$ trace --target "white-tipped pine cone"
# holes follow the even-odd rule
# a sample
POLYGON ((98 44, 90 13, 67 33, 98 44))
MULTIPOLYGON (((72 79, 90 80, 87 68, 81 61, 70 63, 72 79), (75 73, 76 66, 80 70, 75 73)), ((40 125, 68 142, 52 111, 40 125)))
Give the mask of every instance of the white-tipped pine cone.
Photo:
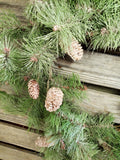
POLYGON ((28 82, 28 91, 31 98, 36 99, 39 97, 39 85, 37 81, 32 79, 28 82))
POLYGON ((69 48, 67 54, 75 61, 76 61, 80 60, 83 56, 83 50, 81 44, 79 44, 77 40, 73 40, 70 47, 69 48))
POLYGON ((35 145, 38 147, 49 147, 54 146, 54 142, 49 142, 49 138, 43 137, 38 137, 35 142, 35 145))
POLYGON ((63 93, 60 88, 57 88, 53 87, 48 90, 45 102, 45 107, 47 111, 52 112, 57 110, 58 109, 59 109, 62 104, 63 100, 63 93))

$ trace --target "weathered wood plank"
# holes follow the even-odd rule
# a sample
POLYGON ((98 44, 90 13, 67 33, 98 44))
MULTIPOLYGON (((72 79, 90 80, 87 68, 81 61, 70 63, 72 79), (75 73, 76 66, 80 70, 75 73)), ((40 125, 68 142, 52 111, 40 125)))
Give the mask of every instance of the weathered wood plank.
POLYGON ((18 146, 29 149, 36 151, 39 151, 39 148, 35 146, 35 140, 36 140, 39 135, 40 137, 40 135, 36 133, 30 132, 20 127, 16 127, 16 126, 1 122, 0 123, 0 141, 4 142, 18 146))
POLYGON ((79 74, 81 81, 92 84, 94 84, 107 87, 118 89, 120 89, 120 58, 119 56, 115 56, 104 54, 96 53, 86 52, 85 51, 84 56, 81 61, 72 63, 64 60, 60 59, 56 62, 55 70, 58 74, 59 73, 66 75, 74 73, 79 74))
POLYGON ((91 89, 88 89, 87 92, 87 99, 84 99, 82 103, 80 105, 79 102, 77 102, 82 109, 86 110, 91 113, 112 113, 115 119, 114 122, 119 123, 120 123, 120 96, 118 95, 113 94, 104 92, 91 89))
POLYGON ((3 9, 1 8, 5 9, 10 10, 14 12, 18 15, 23 15, 24 12, 23 11, 26 5, 28 4, 29 0, 0 0, 0 8, 3 9))
POLYGON ((24 126, 28 126, 27 120, 28 121, 27 117, 24 116, 14 115, 10 113, 6 113, 3 109, 0 109, 0 120, 3 120, 4 121, 13 123, 24 126))
POLYGON ((19 149, 18 148, 7 145, 0 144, 0 160, 42 160, 42 158, 36 154, 33 154, 33 153, 29 151, 29 152, 25 150, 19 149))

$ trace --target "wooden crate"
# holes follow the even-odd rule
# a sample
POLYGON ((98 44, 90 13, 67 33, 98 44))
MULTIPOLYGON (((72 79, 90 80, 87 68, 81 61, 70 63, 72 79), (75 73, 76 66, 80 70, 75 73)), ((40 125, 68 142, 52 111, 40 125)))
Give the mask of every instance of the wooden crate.
MULTIPOLYGON (((78 62, 72 63, 70 61, 66 61, 61 59, 58 59, 54 66, 54 70, 56 73, 60 73, 64 75, 69 75, 73 73, 77 73, 80 77, 81 81, 84 82, 88 89, 86 90, 88 99, 86 99, 80 104, 76 102, 79 106, 88 111, 92 113, 97 113, 95 112, 104 113, 112 113, 115 118, 114 123, 120 123, 120 57, 116 56, 97 53, 92 53, 86 51, 82 60, 78 62)), ((35 145, 35 140, 40 135, 31 131, 28 132, 27 123, 27 117, 19 116, 6 113, 0 108, 0 160, 36 160, 43 159, 38 153, 39 149, 35 145)), ((3 10, 8 9, 15 12, 18 17, 25 23, 26 21, 24 18, 23 10, 28 0, 0 0, 0 8, 3 10)), ((5 91, 10 94, 12 93, 12 90, 8 89, 8 86, 1 86, 0 91, 5 91)))

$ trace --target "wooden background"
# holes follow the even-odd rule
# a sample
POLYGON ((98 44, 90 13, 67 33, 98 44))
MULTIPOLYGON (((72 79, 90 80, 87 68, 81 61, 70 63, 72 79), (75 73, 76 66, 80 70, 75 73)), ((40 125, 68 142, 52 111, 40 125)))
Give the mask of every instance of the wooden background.
MULTIPOLYGON (((70 61, 66 61, 61 59, 58 59, 54 67, 54 72, 64 74, 65 76, 70 74, 75 73, 79 74, 81 81, 83 81, 87 87, 87 96, 89 97, 80 104, 76 102, 80 107, 92 113, 100 112, 101 113, 112 113, 115 118, 114 123, 120 123, 120 57, 116 56, 103 54, 99 53, 92 53, 86 51, 82 60, 78 62, 72 63, 70 61)), ((43 159, 38 153, 39 149, 35 145, 35 140, 39 135, 32 131, 28 132, 27 123, 27 117, 9 114, 10 113, 5 113, 3 109, 0 109, 0 160, 36 160, 43 159)), ((28 2, 28 0, 0 0, 0 11, 6 10, 10 10, 15 13, 20 20, 24 23, 26 22, 24 15, 24 9, 28 2)), ((0 86, 0 91, 4 91, 8 93, 8 94, 12 94, 12 90, 7 86, 0 86)))

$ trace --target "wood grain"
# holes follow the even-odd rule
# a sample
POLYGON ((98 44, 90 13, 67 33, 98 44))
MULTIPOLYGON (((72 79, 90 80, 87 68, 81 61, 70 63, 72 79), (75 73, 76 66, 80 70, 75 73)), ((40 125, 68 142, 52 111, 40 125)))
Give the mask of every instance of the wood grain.
POLYGON ((29 149, 36 151, 39 151, 39 147, 38 149, 35 145, 35 141, 40 134, 35 133, 28 131, 25 129, 20 127, 16 127, 16 126, 1 122, 0 123, 0 141, 4 142, 18 146, 29 149))
POLYGON ((120 56, 115 56, 103 54, 97 53, 86 52, 85 51, 84 56, 81 61, 72 63, 64 60, 60 59, 56 62, 55 70, 58 74, 59 73, 66 75, 69 75, 73 73, 79 74, 81 81, 88 83, 102 86, 107 87, 118 89, 120 89, 120 56))
POLYGON ((13 147, 11 146, 10 148, 10 145, 5 145, 1 144, 3 145, 0 144, 0 160, 42 160, 42 158, 36 154, 33 154, 35 153, 29 151, 29 152, 25 150, 21 149, 16 148, 18 147, 13 147))

